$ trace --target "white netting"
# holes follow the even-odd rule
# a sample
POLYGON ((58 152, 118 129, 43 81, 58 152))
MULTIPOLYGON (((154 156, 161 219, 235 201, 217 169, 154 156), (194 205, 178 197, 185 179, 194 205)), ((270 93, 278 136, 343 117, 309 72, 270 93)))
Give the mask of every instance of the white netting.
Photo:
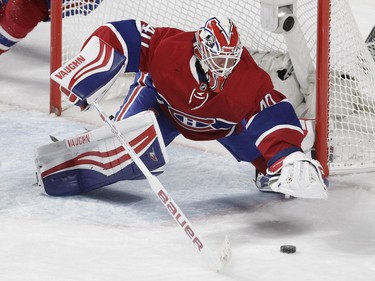
MULTIPOLYGON (((348 4, 346 0, 331 0, 331 6, 332 10, 330 32, 331 39, 330 46, 330 96, 328 104, 330 113, 329 118, 329 133, 330 161, 331 173, 344 172, 348 169, 375 169, 375 114, 374 110, 375 68, 374 61, 369 50, 374 50, 373 46, 368 49, 358 29, 348 4)), ((116 1, 104 0, 97 8, 90 12, 83 12, 88 15, 76 15, 72 17, 65 17, 63 21, 63 62, 77 54, 83 42, 91 32, 101 24, 106 22, 132 18, 146 21, 156 26, 171 26, 186 30, 195 30, 210 16, 224 14, 232 19, 237 25, 243 44, 253 50, 271 52, 292 52, 283 35, 269 32, 262 28, 260 22, 260 0, 207 0, 203 1, 189 0, 158 0, 116 1)), ((317 4, 316 0, 297 0, 297 5, 295 13, 300 25, 300 42, 294 43, 300 48, 306 47, 308 56, 307 61, 311 61, 312 71, 316 68, 317 4)), ((69 3, 75 7, 89 0, 65 0, 65 4, 69 3)), ((121 90, 121 85, 116 88, 116 93, 126 94, 126 89, 121 90)), ((305 95, 305 99, 312 101, 316 98, 305 95)))
POLYGON ((364 169, 374 170, 375 164, 375 77, 375 65, 374 60, 358 30, 355 20, 346 1, 340 1, 340 5, 332 5, 331 35, 330 52, 331 76, 329 106, 330 113, 329 117, 330 121, 330 126, 329 143, 331 152, 330 159, 332 170, 336 170, 337 172, 359 168, 364 169))

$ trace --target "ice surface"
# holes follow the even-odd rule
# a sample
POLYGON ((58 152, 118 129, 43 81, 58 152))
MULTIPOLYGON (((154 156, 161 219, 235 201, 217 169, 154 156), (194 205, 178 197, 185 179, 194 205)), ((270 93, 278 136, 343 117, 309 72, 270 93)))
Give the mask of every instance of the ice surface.
MULTIPOLYGON (((0 280, 9 281, 54 280, 58 281, 131 280, 143 281, 156 280, 204 280, 309 281, 373 281, 375 277, 375 203, 374 173, 330 177, 330 195, 328 201, 292 199, 286 200, 281 195, 259 193, 252 181, 254 170, 250 165, 236 162, 232 157, 206 142, 200 150, 181 140, 168 147, 170 162, 159 179, 212 249, 218 250, 225 236, 228 235, 232 246, 232 260, 220 274, 210 271, 202 259, 150 189, 146 181, 121 182, 77 197, 57 198, 48 196, 38 187, 32 184, 36 182, 33 154, 36 147, 50 142, 49 135, 62 139, 102 124, 94 112, 80 113, 78 109, 72 109, 59 118, 48 115, 48 45, 49 23, 42 23, 28 37, 0 59, 0 263, 0 280), (280 253, 279 248, 285 244, 297 245, 297 253, 289 255, 280 253)), ((373 25, 371 12, 375 7, 373 0, 352 0, 352 4, 365 38, 373 25)))

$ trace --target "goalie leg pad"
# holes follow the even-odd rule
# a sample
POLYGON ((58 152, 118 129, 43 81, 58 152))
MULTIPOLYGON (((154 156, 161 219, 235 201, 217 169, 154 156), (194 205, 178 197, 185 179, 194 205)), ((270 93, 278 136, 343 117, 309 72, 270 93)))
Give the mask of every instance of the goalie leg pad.
MULTIPOLYGON (((122 180, 130 180, 137 179, 143 176, 141 172, 115 136, 107 127, 103 127, 78 136, 39 147, 36 152, 36 157, 37 173, 40 185, 43 186, 47 194, 55 196, 62 196, 75 195, 109 185, 122 180)), ((116 123, 117 127, 150 171, 158 171, 167 163, 168 159, 163 140, 154 115, 151 111, 146 111, 116 123)))

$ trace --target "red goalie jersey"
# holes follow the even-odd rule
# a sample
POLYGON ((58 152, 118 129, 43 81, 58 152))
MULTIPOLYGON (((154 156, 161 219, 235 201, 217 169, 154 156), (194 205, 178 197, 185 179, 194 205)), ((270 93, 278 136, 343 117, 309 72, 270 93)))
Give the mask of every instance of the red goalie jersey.
POLYGON ((91 36, 96 36, 105 41, 126 57, 126 72, 133 72, 142 71, 150 74, 157 92, 157 98, 161 108, 177 128, 186 138, 194 140, 209 140, 220 139, 245 133, 248 144, 246 150, 253 151, 245 154, 252 156, 240 160, 251 161, 262 155, 268 160, 283 151, 288 155, 293 150, 300 150, 303 133, 298 119, 292 107, 282 94, 274 90, 269 75, 257 66, 247 50, 243 48, 240 60, 231 73, 220 86, 219 90, 215 89, 215 77, 210 80, 203 70, 194 52, 195 32, 186 32, 172 28, 155 28, 144 22, 125 20, 104 25, 97 29, 91 36))

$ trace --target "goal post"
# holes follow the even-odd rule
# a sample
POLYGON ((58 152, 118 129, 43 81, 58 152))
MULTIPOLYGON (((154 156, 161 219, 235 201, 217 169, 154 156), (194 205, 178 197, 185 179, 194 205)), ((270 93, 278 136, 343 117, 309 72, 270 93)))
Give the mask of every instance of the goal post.
MULTIPOLYGON (((62 6, 62 2, 60 1, 51 1, 50 13, 51 17, 50 40, 50 73, 52 73, 62 65, 62 6)), ((58 84, 51 79, 50 80, 50 107, 49 112, 60 116, 62 112, 62 106, 61 93, 58 84)))
MULTIPOLYGON (((218 0, 208 0, 204 1, 190 0, 173 1, 169 0, 114 1, 106 0, 57 0, 51 2, 51 72, 78 53, 83 42, 98 26, 106 22, 127 19, 143 20, 157 26, 168 26, 188 30, 196 30, 208 17, 225 14, 236 23, 243 45, 247 47, 259 65, 269 72, 276 89, 285 94, 294 106, 299 117, 313 119, 315 123, 316 134, 315 149, 317 159, 322 163, 326 175, 360 172, 375 171, 375 62, 361 35, 347 0, 240 0, 236 1, 218 0), (266 17, 275 15, 273 5, 289 8, 295 18, 295 27, 288 33, 269 30, 265 26, 272 27, 275 19, 266 17), (270 63, 270 58, 274 58, 283 64, 284 69, 275 69, 275 63, 270 63), (284 73, 282 80, 279 72, 284 73), (297 91, 299 96, 295 97, 297 91)), ((51 82, 50 112, 58 115, 63 114, 66 104, 57 86, 51 82)), ((113 91, 115 95, 125 95, 132 79, 126 76, 118 78, 130 81, 122 83, 113 91)))
POLYGON ((325 175, 329 175, 329 169, 328 165, 329 161, 328 148, 328 119, 329 85, 329 43, 330 35, 329 37, 330 23, 330 1, 319 1, 317 11, 318 11, 317 22, 317 47, 316 88, 316 101, 317 105, 316 110, 317 113, 315 118, 316 120, 316 137, 315 142, 316 158, 322 165, 325 175))

